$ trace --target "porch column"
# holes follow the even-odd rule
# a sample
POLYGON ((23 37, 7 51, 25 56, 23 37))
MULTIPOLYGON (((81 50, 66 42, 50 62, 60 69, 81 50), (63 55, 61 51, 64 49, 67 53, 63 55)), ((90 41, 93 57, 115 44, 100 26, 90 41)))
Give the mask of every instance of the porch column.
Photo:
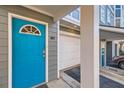
POLYGON ((115 55, 115 44, 113 40, 112 42, 112 57, 116 56, 115 55))
POLYGON ((119 53, 120 45, 121 44, 117 43, 117 56, 119 56, 119 53))
POLYGON ((80 49, 81 55, 81 87, 86 88, 98 88, 99 86, 99 6, 90 6, 92 5, 84 6, 82 4, 81 9, 81 21, 80 19, 81 25, 80 23, 81 31, 81 51, 80 49))

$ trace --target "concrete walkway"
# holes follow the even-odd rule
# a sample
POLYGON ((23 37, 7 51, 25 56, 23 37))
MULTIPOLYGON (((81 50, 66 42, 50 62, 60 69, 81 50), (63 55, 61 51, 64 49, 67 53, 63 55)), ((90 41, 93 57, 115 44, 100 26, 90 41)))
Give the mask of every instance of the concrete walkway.
POLYGON ((36 87, 39 88, 71 88, 71 85, 70 87, 68 83, 67 85, 67 81, 66 83, 61 77, 60 79, 48 82, 49 83, 36 87))
POLYGON ((47 84, 49 88, 70 88, 72 87, 68 85, 67 82, 64 81, 64 80, 60 78, 60 79, 49 82, 47 84))
MULTIPOLYGON (((60 79, 49 82, 46 84, 38 87, 41 88, 80 88, 80 67, 78 66, 79 67, 75 67, 71 69, 64 71, 61 72, 61 77, 60 79)), ((100 88, 124 88, 124 84, 122 83, 118 83, 120 82, 115 79, 111 79, 112 76, 112 78, 115 77, 109 74, 105 71, 103 71, 105 70, 101 71, 105 73, 100 74, 100 88)))

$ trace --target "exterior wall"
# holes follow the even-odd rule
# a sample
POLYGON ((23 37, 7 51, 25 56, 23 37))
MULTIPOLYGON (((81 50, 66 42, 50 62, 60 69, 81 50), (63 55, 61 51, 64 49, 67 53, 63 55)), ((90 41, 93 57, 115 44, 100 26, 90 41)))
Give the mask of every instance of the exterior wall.
POLYGON ((8 15, 6 11, 0 8, 0 20, 1 18, 0 25, 0 87, 7 87, 8 79, 8 27, 7 29, 8 25, 8 20, 7 15, 8 15))
POLYGON ((14 13, 20 15, 31 18, 41 21, 47 22, 49 24, 48 29, 48 38, 49 36, 48 41, 48 79, 49 81, 53 80, 57 78, 57 39, 58 41, 57 36, 57 30, 58 24, 53 22, 53 18, 39 13, 28 9, 21 6, 0 6, 0 87, 8 87, 8 12, 14 13), (52 37, 55 37, 53 40, 52 37))

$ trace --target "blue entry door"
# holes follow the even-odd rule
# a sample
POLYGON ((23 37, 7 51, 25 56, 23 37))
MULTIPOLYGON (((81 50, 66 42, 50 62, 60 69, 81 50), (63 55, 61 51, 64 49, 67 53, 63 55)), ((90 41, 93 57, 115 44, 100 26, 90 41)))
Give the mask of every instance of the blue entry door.
POLYGON ((101 48, 101 60, 102 58, 101 62, 102 60, 101 65, 104 66, 105 64, 105 48, 101 48))
POLYGON ((46 73, 45 66, 46 68, 45 59, 45 49, 46 45, 45 41, 46 33, 45 35, 46 30, 46 26, 42 24, 34 22, 28 21, 13 17, 12 20, 12 87, 15 88, 25 88, 32 87, 34 86, 42 83, 45 82, 46 77, 46 73))

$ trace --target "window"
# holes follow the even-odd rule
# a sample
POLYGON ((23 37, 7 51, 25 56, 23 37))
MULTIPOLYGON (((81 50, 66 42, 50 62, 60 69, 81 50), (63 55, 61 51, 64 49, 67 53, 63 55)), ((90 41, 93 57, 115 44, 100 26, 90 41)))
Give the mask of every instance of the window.
POLYGON ((39 29, 33 25, 25 25, 21 27, 20 32, 20 33, 27 34, 36 35, 41 36, 41 33, 39 29))
POLYGON ((121 10, 120 9, 116 9, 116 17, 120 17, 121 15, 121 10))
POLYGON ((111 22, 111 12, 109 8, 107 8, 107 22, 110 26, 111 22))
POLYGON ((114 16, 110 8, 108 6, 107 11, 107 21, 108 25, 113 26, 114 24, 114 16))
POLYGON ((116 5, 116 8, 120 8, 120 5, 116 5))
POLYGON ((105 6, 101 6, 101 17, 100 18, 101 22, 105 24, 106 20, 106 10, 105 6))
POLYGON ((77 20, 79 20, 79 16, 80 18, 79 14, 79 10, 76 10, 72 12, 72 17, 77 20))

